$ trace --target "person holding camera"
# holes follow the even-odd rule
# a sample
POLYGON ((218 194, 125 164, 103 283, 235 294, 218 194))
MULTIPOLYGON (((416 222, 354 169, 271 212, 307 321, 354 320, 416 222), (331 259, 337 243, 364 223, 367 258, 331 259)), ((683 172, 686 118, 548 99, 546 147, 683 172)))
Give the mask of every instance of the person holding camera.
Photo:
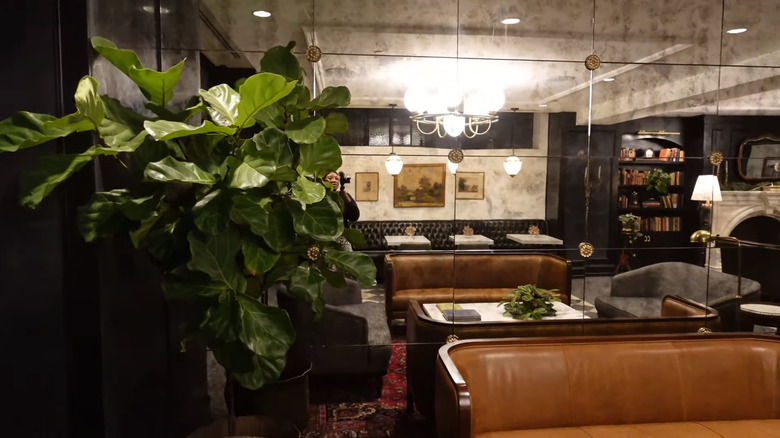
MULTIPOLYGON (((329 183, 337 191, 344 202, 343 218, 345 228, 348 227, 351 222, 355 222, 359 219, 360 213, 357 203, 351 195, 345 191, 345 186, 350 182, 350 178, 346 177, 344 172, 339 172, 331 171, 323 178, 324 182, 329 183)), ((351 245, 347 239, 341 236, 337 241, 341 244, 344 250, 350 251, 352 250, 351 245)))

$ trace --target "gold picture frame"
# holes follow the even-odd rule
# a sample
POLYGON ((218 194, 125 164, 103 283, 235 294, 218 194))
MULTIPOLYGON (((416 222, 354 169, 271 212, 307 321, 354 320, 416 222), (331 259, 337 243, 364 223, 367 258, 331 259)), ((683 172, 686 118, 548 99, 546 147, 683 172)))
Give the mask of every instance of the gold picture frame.
POLYGON ((446 167, 444 163, 438 164, 405 164, 400 174, 394 177, 394 189, 393 206, 397 208, 420 207, 444 207, 446 190, 446 167))
POLYGON ((367 201, 369 202, 378 201, 379 172, 355 172, 354 200, 359 201, 367 201))
POLYGON ((455 199, 474 200, 480 200, 484 199, 484 172, 457 172, 455 176, 456 183, 455 187, 455 199))

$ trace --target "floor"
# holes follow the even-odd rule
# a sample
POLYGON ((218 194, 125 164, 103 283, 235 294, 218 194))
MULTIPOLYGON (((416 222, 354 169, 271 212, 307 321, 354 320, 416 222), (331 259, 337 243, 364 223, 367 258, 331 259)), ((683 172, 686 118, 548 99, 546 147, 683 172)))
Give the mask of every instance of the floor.
MULTIPOLYGON (((597 317, 596 309, 593 304, 596 298, 602 296, 608 296, 610 292, 611 282, 611 276, 597 276, 593 277, 577 278, 572 280, 572 286, 571 307, 584 311, 586 316, 593 318, 597 317)), ((376 286, 363 289, 363 302, 369 302, 384 303, 384 284, 379 284, 376 286)))

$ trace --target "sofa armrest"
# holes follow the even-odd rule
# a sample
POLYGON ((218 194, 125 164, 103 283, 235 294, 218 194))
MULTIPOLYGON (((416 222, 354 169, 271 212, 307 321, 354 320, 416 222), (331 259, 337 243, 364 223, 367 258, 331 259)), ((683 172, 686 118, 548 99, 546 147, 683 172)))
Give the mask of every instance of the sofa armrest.
POLYGON ((668 295, 663 298, 661 313, 661 317, 686 317, 705 316, 709 314, 717 314, 717 311, 701 303, 676 295, 668 295))

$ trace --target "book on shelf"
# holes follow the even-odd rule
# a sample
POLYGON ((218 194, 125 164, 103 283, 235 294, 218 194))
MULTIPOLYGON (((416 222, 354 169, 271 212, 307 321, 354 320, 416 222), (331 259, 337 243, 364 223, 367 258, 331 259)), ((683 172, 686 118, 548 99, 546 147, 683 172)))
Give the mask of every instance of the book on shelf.
POLYGON ((641 229, 644 231, 681 231, 681 217, 648 217, 646 218, 642 218, 641 223, 641 229))
POLYGON ((476 310, 470 309, 448 309, 442 311, 444 318, 448 321, 460 322, 477 321, 481 321, 481 316, 476 310))

